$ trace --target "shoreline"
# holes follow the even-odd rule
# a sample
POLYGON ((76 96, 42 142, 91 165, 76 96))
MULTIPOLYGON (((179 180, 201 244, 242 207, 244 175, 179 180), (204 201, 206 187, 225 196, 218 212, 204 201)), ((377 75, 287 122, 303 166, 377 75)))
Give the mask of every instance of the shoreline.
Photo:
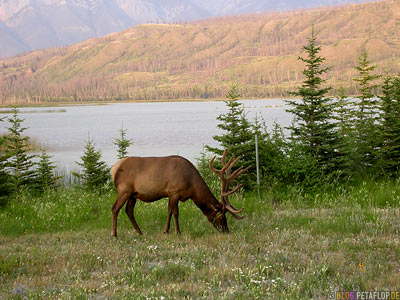
MULTIPOLYGON (((171 102, 175 103, 180 102, 222 102, 228 99, 224 98, 216 98, 214 99, 175 99, 167 100, 163 99, 143 100, 115 100, 93 101, 69 102, 53 102, 31 103, 24 103, 4 104, 0 104, 0 108, 10 108, 17 107, 15 108, 32 107, 54 107, 77 106, 105 105, 120 103, 166 103, 171 102)), ((240 101, 263 100, 286 99, 299 99, 296 97, 265 97, 261 98, 251 98, 237 99, 240 101)))

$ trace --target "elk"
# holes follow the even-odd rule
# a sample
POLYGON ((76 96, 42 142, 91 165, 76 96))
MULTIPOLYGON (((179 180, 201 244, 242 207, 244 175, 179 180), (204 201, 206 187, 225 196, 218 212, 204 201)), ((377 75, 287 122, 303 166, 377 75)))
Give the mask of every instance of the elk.
POLYGON ((216 169, 214 165, 215 155, 209 162, 210 169, 222 179, 221 196, 221 203, 216 199, 196 168, 186 159, 180 156, 154 157, 132 157, 120 159, 111 169, 113 179, 117 192, 117 198, 112 208, 112 236, 117 237, 117 218, 120 210, 126 202, 125 210, 133 226, 138 234, 142 233, 134 217, 134 209, 137 199, 147 202, 153 202, 165 197, 169 197, 167 221, 163 232, 168 234, 172 213, 174 217, 176 234, 180 234, 179 221, 178 222, 179 211, 178 207, 179 201, 183 202, 190 198, 195 203, 218 231, 229 232, 225 213, 229 212, 236 220, 244 217, 239 215, 245 208, 237 209, 228 201, 228 196, 234 193, 241 188, 242 184, 229 191, 229 185, 234 179, 247 171, 251 167, 245 168, 241 167, 231 173, 231 169, 240 161, 232 157, 226 162, 227 151, 225 150, 221 159, 222 169, 216 169))

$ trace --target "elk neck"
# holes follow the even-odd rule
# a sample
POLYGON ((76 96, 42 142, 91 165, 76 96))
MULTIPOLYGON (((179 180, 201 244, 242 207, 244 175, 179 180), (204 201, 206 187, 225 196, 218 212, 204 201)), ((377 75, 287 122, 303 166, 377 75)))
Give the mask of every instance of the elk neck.
POLYGON ((219 202, 212 193, 204 181, 202 185, 201 183, 201 188, 197 188, 196 191, 193 196, 192 199, 196 206, 198 206, 203 213, 210 221, 213 220, 216 214, 216 209, 222 209, 222 203, 219 202))

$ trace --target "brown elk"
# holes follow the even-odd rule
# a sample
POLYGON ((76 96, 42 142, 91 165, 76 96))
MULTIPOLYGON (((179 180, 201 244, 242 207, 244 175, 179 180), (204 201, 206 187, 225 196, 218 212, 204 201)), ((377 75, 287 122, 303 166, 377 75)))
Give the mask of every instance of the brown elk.
POLYGON ((118 196, 112 208, 112 236, 117 236, 117 215, 126 202, 125 210, 133 226, 138 234, 142 233, 134 217, 134 207, 137 199, 147 202, 152 202, 165 197, 169 198, 167 221, 163 232, 168 234, 172 215, 174 215, 176 233, 180 233, 178 218, 179 213, 178 206, 179 201, 183 202, 190 198, 200 209, 217 230, 224 232, 229 232, 225 214, 228 212, 237 219, 243 219, 239 215, 244 209, 237 209, 230 204, 228 197, 239 189, 242 184, 229 191, 229 184, 237 177, 246 172, 249 168, 240 167, 231 174, 231 170, 239 160, 232 157, 226 163, 226 149, 221 159, 222 168, 218 170, 214 168, 215 155, 209 162, 210 169, 222 179, 221 197, 222 203, 216 199, 193 164, 186 159, 179 156, 157 157, 130 157, 119 160, 112 168, 112 177, 117 190, 118 196))

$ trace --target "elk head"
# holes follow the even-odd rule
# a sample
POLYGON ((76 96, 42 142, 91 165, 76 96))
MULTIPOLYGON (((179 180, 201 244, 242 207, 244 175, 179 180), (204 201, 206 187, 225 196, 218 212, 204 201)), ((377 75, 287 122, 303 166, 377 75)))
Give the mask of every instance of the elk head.
POLYGON ((226 160, 227 150, 224 150, 221 160, 222 168, 217 170, 214 166, 215 155, 210 161, 209 164, 210 169, 219 176, 222 182, 221 189, 221 194, 222 208, 215 208, 214 206, 215 213, 212 218, 211 222, 218 231, 229 232, 229 231, 225 214, 228 212, 236 219, 242 219, 245 217, 239 215, 245 208, 239 209, 235 208, 229 201, 228 197, 240 189, 244 184, 240 184, 232 190, 229 190, 229 187, 232 181, 237 177, 248 171, 250 167, 244 168, 242 166, 231 173, 231 169, 237 164, 240 158, 233 159, 235 158, 231 157, 227 163, 226 160))

